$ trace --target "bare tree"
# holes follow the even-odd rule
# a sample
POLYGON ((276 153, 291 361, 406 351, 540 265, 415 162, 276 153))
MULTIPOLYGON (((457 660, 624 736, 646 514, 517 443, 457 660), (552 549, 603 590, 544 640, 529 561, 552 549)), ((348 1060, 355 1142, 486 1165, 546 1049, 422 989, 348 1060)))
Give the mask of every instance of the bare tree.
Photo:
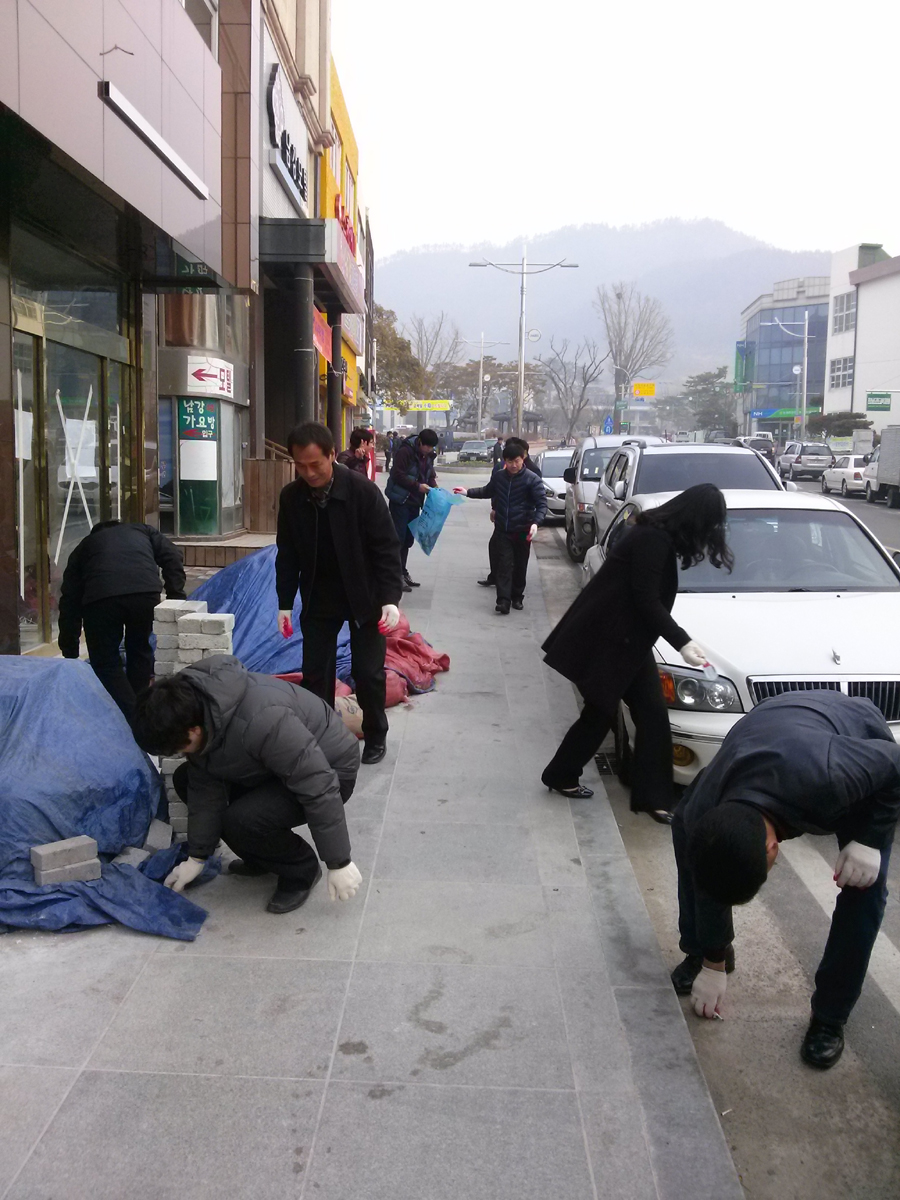
POLYGON ((567 423, 566 438, 571 437, 582 414, 589 405, 589 388, 603 372, 602 364, 610 353, 601 356, 599 346, 592 339, 585 339, 570 356, 568 339, 564 339, 558 348, 551 336, 550 345, 550 355, 547 359, 539 358, 545 369, 549 383, 555 393, 558 405, 567 423))
MULTIPOLYGON (((604 285, 598 288, 594 306, 604 325, 607 344, 616 372, 616 396, 624 401, 627 388, 634 379, 643 373, 666 364, 673 356, 673 332, 671 324, 658 299, 641 295, 634 283, 618 282, 608 287, 604 285)), ((619 408, 616 412, 616 429, 619 429, 619 408)))

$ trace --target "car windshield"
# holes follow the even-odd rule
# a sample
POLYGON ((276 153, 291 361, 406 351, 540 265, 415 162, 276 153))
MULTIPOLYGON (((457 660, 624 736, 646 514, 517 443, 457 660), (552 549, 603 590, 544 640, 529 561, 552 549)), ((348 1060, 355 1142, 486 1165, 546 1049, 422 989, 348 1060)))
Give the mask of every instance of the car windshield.
POLYGON ((779 485, 774 475, 756 454, 724 453, 689 453, 663 451, 657 454, 643 454, 633 490, 634 494, 651 494, 661 492, 679 492, 699 483, 712 483, 723 489, 748 490, 778 489, 779 485))
POLYGON ((826 444, 803 444, 801 451, 801 455, 808 455, 819 456, 826 455, 830 456, 832 452, 826 444))
POLYGON ((767 450, 771 448, 771 443, 763 439, 753 439, 746 443, 751 448, 758 451, 763 450, 767 450))
POLYGON ((590 449, 584 452, 581 468, 581 480, 600 480, 612 456, 619 447, 614 446, 602 448, 590 449))
POLYGON ((485 449, 486 443, 482 441, 466 441, 463 445, 462 449, 471 449, 476 450, 485 449))
POLYGON ((552 457, 544 456, 541 461, 541 471, 544 478, 562 478, 564 470, 567 468, 571 460, 571 455, 569 456, 556 456, 552 457))
POLYGON ((714 568, 706 560, 680 573, 679 591, 716 592, 865 591, 900 590, 900 580, 883 555, 849 514, 827 511, 760 510, 730 510, 727 522, 727 540, 735 559, 733 573, 714 568))

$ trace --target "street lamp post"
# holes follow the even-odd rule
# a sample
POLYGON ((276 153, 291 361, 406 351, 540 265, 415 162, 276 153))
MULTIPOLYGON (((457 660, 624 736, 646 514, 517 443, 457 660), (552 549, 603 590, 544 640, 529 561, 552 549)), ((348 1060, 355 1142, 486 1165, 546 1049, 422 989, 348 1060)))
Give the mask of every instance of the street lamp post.
POLYGON ((558 267, 567 268, 577 268, 579 264, 569 263, 563 259, 553 263, 540 263, 528 265, 526 248, 524 245, 521 263, 496 263, 489 261, 470 263, 469 267, 493 267, 506 273, 520 275, 520 300, 518 350, 517 404, 517 432, 520 437, 524 435, 525 350, 526 332, 525 312, 526 290, 526 275, 544 273, 558 267))
POLYGON ((510 344, 504 341, 490 341, 486 343, 483 331, 480 336, 480 342, 463 339, 464 344, 480 345, 479 377, 477 398, 478 412, 477 432, 480 438, 482 432, 483 416, 484 382, 484 352, 486 344, 489 349, 502 345, 510 344))

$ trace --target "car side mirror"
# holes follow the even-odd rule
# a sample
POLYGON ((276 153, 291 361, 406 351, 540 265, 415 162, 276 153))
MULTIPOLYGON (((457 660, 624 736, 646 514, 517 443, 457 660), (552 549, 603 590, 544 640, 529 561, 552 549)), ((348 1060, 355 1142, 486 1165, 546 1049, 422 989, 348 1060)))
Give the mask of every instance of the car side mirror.
POLYGON ((873 454, 869 453, 863 456, 863 460, 864 464, 868 464, 871 460, 873 454))
POLYGON ((564 482, 568 484, 576 484, 576 469, 573 467, 566 467, 563 473, 564 482))
POLYGON ((800 490, 798 486, 794 481, 787 480, 784 485, 786 490, 790 492, 796 492, 800 490))
POLYGON ((614 498, 617 500, 624 500, 626 493, 626 485, 625 481, 621 480, 614 485, 614 498))

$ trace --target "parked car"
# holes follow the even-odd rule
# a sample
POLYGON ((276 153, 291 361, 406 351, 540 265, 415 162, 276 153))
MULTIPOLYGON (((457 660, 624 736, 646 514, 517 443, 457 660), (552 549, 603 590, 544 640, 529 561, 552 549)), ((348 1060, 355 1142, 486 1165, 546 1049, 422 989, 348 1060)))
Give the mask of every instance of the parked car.
POLYGON ((773 466, 775 462, 775 449, 773 440, 770 438, 759 437, 755 436, 744 436, 734 439, 730 444, 737 446, 742 446, 753 450, 760 454, 773 466))
POLYGON ((567 487, 564 480, 564 472, 572 461, 573 453, 571 449, 545 450, 536 457, 536 464, 541 472, 547 497, 548 515, 565 519, 567 487))
POLYGON ((888 426, 882 431, 880 444, 869 456, 863 475, 866 501, 870 503, 880 500, 885 500, 890 508, 900 507, 900 426, 888 426))
POLYGON ((469 461, 486 462, 492 462, 492 443, 485 440, 466 440, 460 449, 458 461, 463 462, 469 461))
MULTIPOLYGON (((662 639, 656 644, 655 654, 670 715, 675 782, 686 784, 712 760, 726 734, 745 712, 766 699, 784 692, 825 688, 871 699, 889 722, 896 741, 900 741, 900 643, 891 638, 873 636, 871 631, 895 629, 900 621, 900 554, 892 556, 853 513, 833 499, 802 492, 727 490, 728 540, 736 559, 731 575, 704 562, 679 573, 679 590, 672 613, 676 622, 699 640, 719 674, 713 681, 683 664, 680 655, 662 639)), ((600 542, 588 551, 582 571, 585 584, 599 570, 608 552, 638 513, 666 502, 672 495, 633 496, 621 509, 600 542)), ((620 769, 627 777, 634 727, 626 707, 621 707, 616 734, 620 769)))
MULTIPOLYGON (((632 440, 628 435, 603 435, 584 438, 571 457, 569 466, 564 476, 567 486, 565 515, 566 527, 566 549, 572 561, 579 563, 583 560, 585 552, 595 539, 593 508, 599 483, 613 454, 624 444, 632 440)), ((656 437, 643 438, 645 444, 665 445, 663 439, 656 437)))
POLYGON ((827 494, 833 490, 839 490, 842 497, 854 493, 861 494, 865 493, 865 482, 863 474, 866 464, 866 456, 862 455, 851 454, 837 457, 834 466, 827 468, 822 475, 821 486, 823 494, 827 494))
POLYGON ((778 458, 777 467, 780 477, 795 480, 802 476, 814 479, 820 479, 824 470, 832 465, 834 456, 826 443, 790 441, 786 444, 782 453, 778 458))
POLYGON ((635 438, 623 444, 612 457, 599 484, 594 505, 594 526, 598 536, 602 535, 621 507, 632 495, 679 491, 701 482, 713 483, 722 488, 782 490, 783 486, 773 468, 755 451, 730 445, 696 443, 653 446, 635 438))

